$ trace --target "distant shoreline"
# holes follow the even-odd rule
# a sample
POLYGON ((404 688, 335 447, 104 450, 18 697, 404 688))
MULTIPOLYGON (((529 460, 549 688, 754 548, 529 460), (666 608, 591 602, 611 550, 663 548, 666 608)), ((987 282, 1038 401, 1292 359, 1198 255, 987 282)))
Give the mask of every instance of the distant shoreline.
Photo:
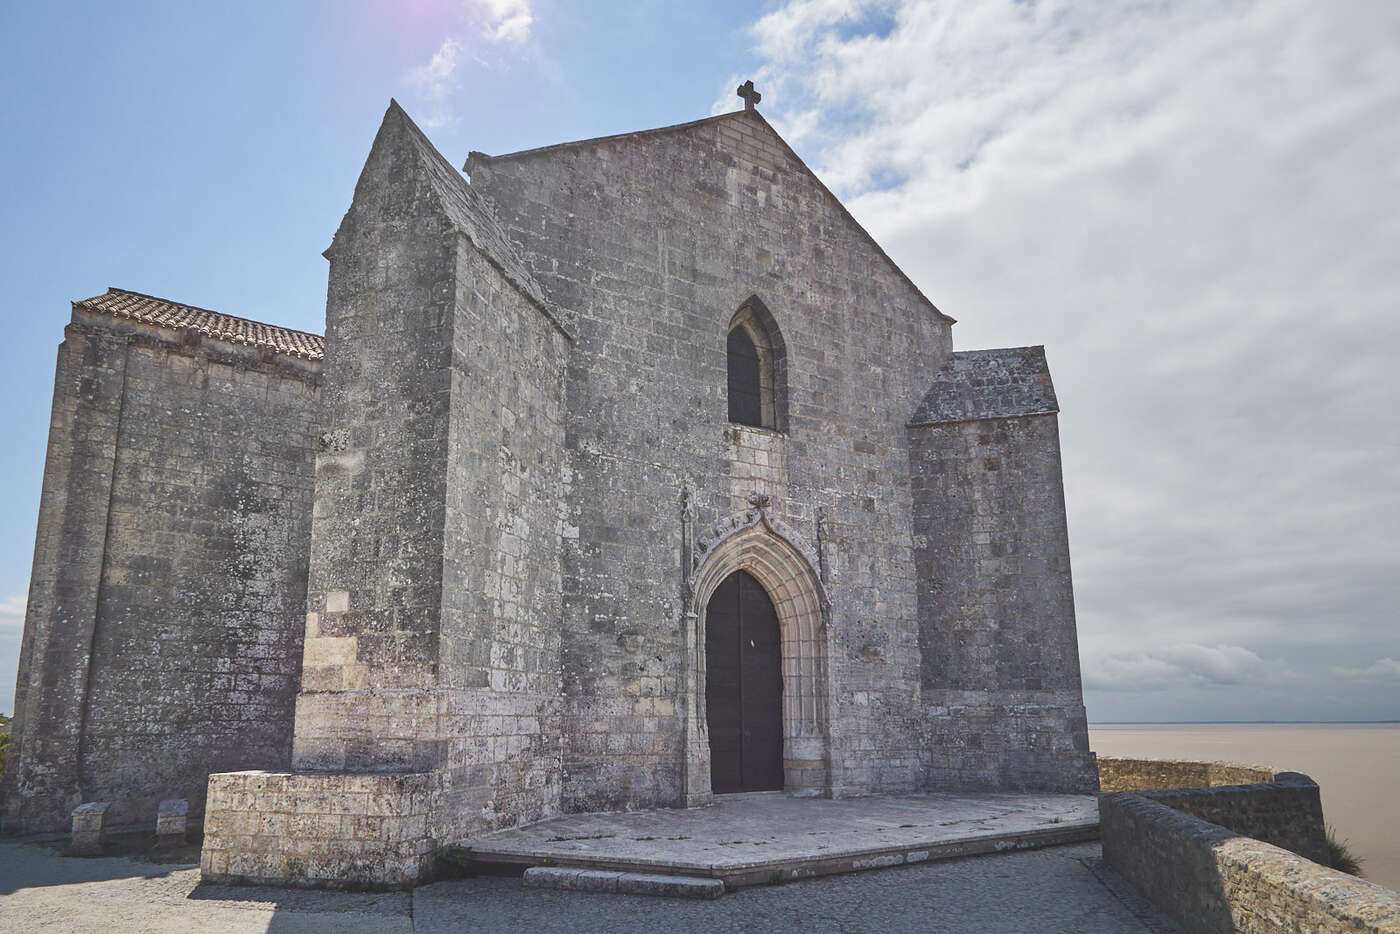
POLYGON ((1392 719, 1388 720, 1223 720, 1189 721, 1174 720, 1166 721, 1090 721, 1088 726, 1131 725, 1268 725, 1389 725, 1400 724, 1400 720, 1392 719))

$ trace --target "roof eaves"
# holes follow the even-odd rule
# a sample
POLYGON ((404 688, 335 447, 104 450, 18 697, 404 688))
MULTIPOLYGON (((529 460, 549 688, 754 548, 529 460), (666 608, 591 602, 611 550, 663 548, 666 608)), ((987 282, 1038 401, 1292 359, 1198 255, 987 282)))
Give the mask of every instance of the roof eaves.
POLYGON ((170 331, 190 331, 232 344, 264 348, 280 354, 310 360, 321 360, 324 356, 324 339, 322 335, 232 315, 136 291, 110 286, 105 294, 71 302, 74 311, 80 310, 129 320, 170 331), (263 329, 271 338, 266 340, 242 332, 251 329, 263 329), (161 320, 159 316, 179 318, 182 314, 192 320, 161 320), (286 338, 277 342, 276 337, 286 338))

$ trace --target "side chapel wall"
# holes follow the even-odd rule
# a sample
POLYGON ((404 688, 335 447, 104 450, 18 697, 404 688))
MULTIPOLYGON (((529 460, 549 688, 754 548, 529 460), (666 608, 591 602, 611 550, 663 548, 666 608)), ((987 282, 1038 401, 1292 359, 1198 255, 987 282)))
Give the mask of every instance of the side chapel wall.
POLYGON ((76 309, 59 351, 50 434, 18 685, 13 743, 5 783, 4 830, 57 831, 68 827, 70 808, 85 801, 109 801, 108 821, 115 825, 152 822, 160 799, 187 798, 194 816, 203 812, 206 778, 212 770, 285 767, 289 762, 292 706, 300 670, 312 477, 311 452, 319 363, 76 309))

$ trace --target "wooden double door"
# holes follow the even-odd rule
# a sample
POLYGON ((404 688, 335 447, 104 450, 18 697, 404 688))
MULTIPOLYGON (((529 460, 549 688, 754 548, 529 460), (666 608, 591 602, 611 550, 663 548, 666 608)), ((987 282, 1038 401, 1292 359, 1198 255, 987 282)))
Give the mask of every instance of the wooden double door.
POLYGON ((712 791, 717 794, 753 791, 781 790, 784 786, 782 713, 781 644, 777 614, 764 588, 748 572, 736 571, 723 581, 710 600, 706 613, 706 701, 711 760, 712 791))

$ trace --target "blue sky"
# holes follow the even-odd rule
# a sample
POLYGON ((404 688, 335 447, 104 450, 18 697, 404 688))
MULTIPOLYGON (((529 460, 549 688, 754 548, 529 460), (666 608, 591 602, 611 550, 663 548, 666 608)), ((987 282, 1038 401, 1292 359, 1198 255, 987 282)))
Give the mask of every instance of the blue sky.
POLYGON ((1046 343, 1058 390, 1087 700, 1092 719, 1400 718, 1400 513, 1397 342, 1400 338, 1400 6, 1364 0, 1125 0, 1010 2, 771 0, 762 3, 620 4, 500 0, 362 0, 342 3, 14 4, 4 13, 0 168, 9 180, 0 243, 6 287, 0 479, 8 493, 0 524, 0 711, 8 711, 40 487, 54 357, 70 302, 116 285, 292 327, 321 330, 328 245, 388 99, 397 96, 450 160, 685 121, 738 105, 733 86, 751 76, 765 95, 761 109, 938 305, 956 318, 959 348, 1046 343))

